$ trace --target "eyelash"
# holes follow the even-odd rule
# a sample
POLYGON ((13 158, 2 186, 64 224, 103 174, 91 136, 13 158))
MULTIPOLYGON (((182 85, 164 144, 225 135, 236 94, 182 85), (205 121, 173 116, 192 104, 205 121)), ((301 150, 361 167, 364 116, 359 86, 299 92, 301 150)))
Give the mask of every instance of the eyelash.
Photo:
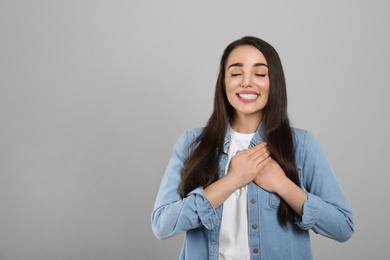
MULTIPOLYGON (((267 75, 265 74, 254 74, 257 76, 264 77, 267 75)), ((238 76, 242 74, 231 74, 232 77, 238 76)))

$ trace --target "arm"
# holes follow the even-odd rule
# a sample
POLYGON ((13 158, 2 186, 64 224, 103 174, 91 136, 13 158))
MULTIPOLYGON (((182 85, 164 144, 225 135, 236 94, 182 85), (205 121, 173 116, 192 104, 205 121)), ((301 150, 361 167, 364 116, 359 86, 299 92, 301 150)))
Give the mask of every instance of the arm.
POLYGON ((170 161, 159 189, 156 201, 152 215, 152 228, 155 235, 160 239, 167 238, 179 233, 202 226, 202 225, 209 229, 213 229, 219 225, 220 220, 215 210, 237 189, 251 182, 260 170, 270 162, 269 153, 266 143, 257 146, 248 150, 239 152, 232 159, 230 164, 229 173, 222 178, 205 188, 199 187, 188 194, 185 198, 181 198, 179 191, 182 175, 183 168, 189 154, 188 147, 192 140, 189 140, 188 134, 184 134, 175 145, 173 154, 170 161))
POLYGON ((215 211, 205 195, 201 187, 196 189, 190 193, 185 198, 181 198, 179 191, 184 164, 188 157, 189 153, 188 148, 192 141, 189 137, 190 133, 187 132, 180 137, 174 147, 173 153, 160 186, 152 215, 152 229, 157 238, 164 239, 188 230, 196 228, 204 225, 207 229, 211 229, 217 226, 220 221, 215 211))
POLYGON ((302 217, 303 213, 304 203, 308 198, 308 197, 307 193, 288 178, 285 176, 286 177, 281 180, 279 188, 276 192, 295 212, 299 217, 302 217))
POLYGON ((347 200, 344 195, 337 180, 333 170, 324 152, 314 137, 310 133, 306 133, 302 159, 303 157, 303 165, 302 169, 301 182, 308 194, 308 200, 304 202, 303 214, 301 218, 297 218, 297 226, 303 229, 311 229, 315 232, 338 241, 343 242, 349 239, 352 235, 354 231, 354 224, 352 218, 352 213, 349 207, 347 200))
POLYGON ((297 214, 296 223, 299 228, 306 230, 311 229, 315 232, 334 239, 341 242, 348 240, 353 234, 353 227, 352 214, 349 208, 346 198, 343 194, 328 160, 325 154, 313 136, 306 132, 304 138, 303 149, 299 149, 302 153, 303 166, 300 178, 304 189, 299 187, 284 175, 285 174, 277 162, 273 161, 258 174, 254 180, 255 183, 269 192, 277 193, 297 214))
POLYGON ((277 193, 299 216, 303 216, 303 206, 308 197, 307 193, 299 187, 286 176, 284 172, 280 166, 276 161, 271 159, 271 162, 255 177, 254 182, 259 186, 265 190, 272 193, 277 193))

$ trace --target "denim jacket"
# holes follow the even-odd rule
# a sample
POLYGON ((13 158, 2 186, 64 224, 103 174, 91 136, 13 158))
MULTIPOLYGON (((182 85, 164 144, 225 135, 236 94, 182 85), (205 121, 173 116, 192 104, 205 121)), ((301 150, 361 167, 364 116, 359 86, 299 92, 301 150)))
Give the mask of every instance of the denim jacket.
MULTIPOLYGON (((248 226, 250 255, 251 259, 274 260, 295 259, 299 260, 312 259, 309 235, 310 229, 317 233, 341 242, 348 240, 352 236, 354 227, 351 211, 330 164, 324 152, 314 137, 306 131, 292 128, 296 161, 302 189, 308 193, 308 199, 304 202, 302 218, 296 215, 295 220, 297 228, 291 226, 287 228, 280 224, 277 215, 280 198, 277 194, 268 192, 258 186, 254 182, 248 183, 248 226)), ((188 131, 180 137, 174 147, 173 153, 160 186, 152 215, 152 229, 157 238, 164 239, 186 231, 186 236, 179 259, 214 260, 218 259, 219 244, 218 240, 223 208, 223 204, 215 210, 205 195, 201 186, 197 188, 188 194, 185 198, 181 198, 179 191, 184 165, 191 152, 189 146, 201 133, 203 129, 194 129, 188 131)), ((224 176, 228 157, 227 151, 230 144, 230 137, 228 130, 225 137, 224 150, 219 163, 220 177, 224 176)), ((250 148, 264 141, 264 129, 260 126, 251 141, 250 148)))

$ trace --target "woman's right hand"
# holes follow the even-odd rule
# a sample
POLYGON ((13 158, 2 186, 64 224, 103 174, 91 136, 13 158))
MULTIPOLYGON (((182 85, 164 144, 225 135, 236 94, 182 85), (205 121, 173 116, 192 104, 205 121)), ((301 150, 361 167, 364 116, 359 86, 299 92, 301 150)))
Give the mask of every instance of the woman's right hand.
POLYGON ((270 154, 267 144, 264 142, 247 150, 243 150, 237 151, 236 155, 231 158, 228 174, 224 177, 230 178, 232 182, 236 187, 236 189, 240 188, 246 185, 251 182, 264 167, 271 161, 270 154))

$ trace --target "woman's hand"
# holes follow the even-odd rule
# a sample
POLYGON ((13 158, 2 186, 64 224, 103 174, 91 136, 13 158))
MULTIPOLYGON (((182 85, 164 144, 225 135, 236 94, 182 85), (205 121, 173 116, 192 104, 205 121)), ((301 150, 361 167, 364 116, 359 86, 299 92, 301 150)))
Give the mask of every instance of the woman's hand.
POLYGON ((228 175, 224 176, 230 178, 233 182, 237 189, 242 187, 253 181, 256 176, 266 167, 271 160, 269 151, 266 143, 264 142, 247 150, 237 151, 236 155, 232 158, 230 163, 228 175))
POLYGON ((223 177, 205 188, 204 193, 215 209, 219 207, 233 192, 251 182, 257 175, 271 160, 269 151, 266 143, 262 143, 247 150, 238 151, 234 157, 231 160, 228 173, 223 177))
POLYGON ((280 166, 275 160, 271 159, 269 163, 263 168, 261 170, 255 177, 253 181, 259 186, 265 190, 269 192, 276 193, 280 190, 283 183, 283 182, 287 178, 283 170, 280 166))

